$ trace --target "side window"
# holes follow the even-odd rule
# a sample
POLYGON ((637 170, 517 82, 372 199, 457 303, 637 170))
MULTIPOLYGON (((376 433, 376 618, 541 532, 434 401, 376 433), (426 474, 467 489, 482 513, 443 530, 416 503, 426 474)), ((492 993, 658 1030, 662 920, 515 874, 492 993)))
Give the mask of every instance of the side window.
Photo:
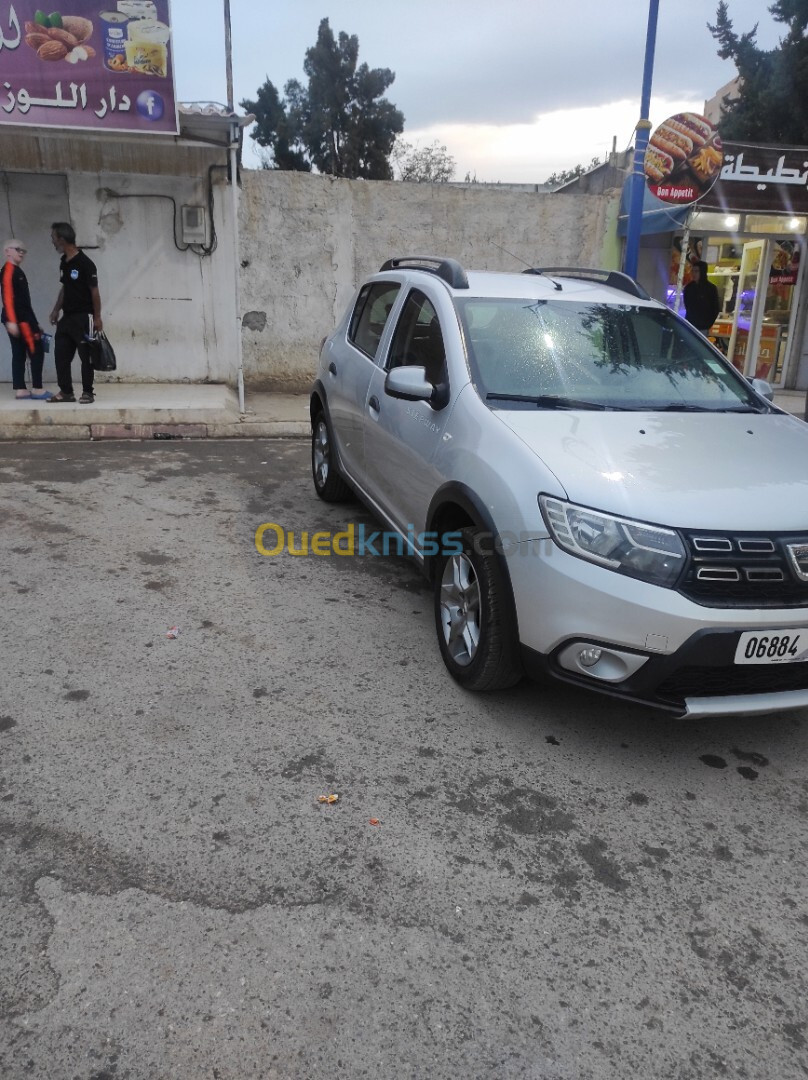
POLYGON ((389 313, 393 306, 400 288, 399 283, 378 282, 365 285, 360 292, 350 322, 348 334, 349 340, 359 349, 371 358, 375 358, 378 347, 389 313))
POLYGON ((424 366, 427 380, 435 386, 445 380, 445 350, 438 316, 430 300, 421 291, 413 289, 407 297, 394 333, 387 366, 391 369, 398 366, 424 366))

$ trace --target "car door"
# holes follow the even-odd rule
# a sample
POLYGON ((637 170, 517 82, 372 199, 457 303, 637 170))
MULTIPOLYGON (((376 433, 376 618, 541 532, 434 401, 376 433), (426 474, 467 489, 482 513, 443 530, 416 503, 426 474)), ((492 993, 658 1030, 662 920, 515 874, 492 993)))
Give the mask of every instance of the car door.
POLYGON ((323 373, 333 434, 343 465, 347 472, 361 483, 363 464, 363 423, 370 380, 377 367, 375 360, 385 335, 386 325, 401 288, 400 282, 387 280, 367 283, 359 290, 344 336, 334 335, 326 342, 323 373))
POLYGON ((423 367, 428 381, 440 389, 437 396, 444 402, 448 401, 447 375, 444 336, 435 302, 420 289, 411 288, 401 306, 383 363, 377 366, 371 376, 365 412, 365 470, 371 492, 398 529, 405 533, 411 528, 416 533, 423 531, 429 502, 439 481, 432 463, 443 435, 450 410, 448 406, 441 408, 425 401, 407 401, 390 396, 385 390, 385 378, 392 368, 405 365, 423 367))

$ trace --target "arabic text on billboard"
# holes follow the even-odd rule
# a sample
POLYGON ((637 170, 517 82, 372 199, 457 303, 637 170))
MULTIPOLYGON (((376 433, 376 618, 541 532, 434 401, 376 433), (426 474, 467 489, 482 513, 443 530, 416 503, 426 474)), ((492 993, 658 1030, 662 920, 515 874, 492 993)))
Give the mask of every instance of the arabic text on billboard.
POLYGON ((65 6, 48 13, 35 7, 36 0, 0 0, 0 123, 20 125, 152 133, 177 133, 169 0, 60 0, 50 0, 65 6))
POLYGON ((704 207, 730 211, 771 212, 786 214, 805 214, 808 210, 808 154, 804 149, 724 142, 723 164, 718 181, 702 203, 704 207))

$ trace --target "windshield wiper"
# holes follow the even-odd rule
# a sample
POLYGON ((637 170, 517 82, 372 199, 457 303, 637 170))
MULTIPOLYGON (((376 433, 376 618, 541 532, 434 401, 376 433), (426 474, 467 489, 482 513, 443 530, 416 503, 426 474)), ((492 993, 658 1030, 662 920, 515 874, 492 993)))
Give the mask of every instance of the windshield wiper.
POLYGON ((769 411, 752 405, 726 406, 711 406, 690 404, 681 402, 679 403, 670 403, 663 406, 651 407, 653 411, 707 412, 712 413, 759 413, 769 411))
POLYGON ((611 411, 632 411, 622 406, 589 401, 552 395, 527 395, 492 393, 486 393, 486 400, 522 402, 535 404, 539 408, 573 410, 577 409, 586 410, 611 411))

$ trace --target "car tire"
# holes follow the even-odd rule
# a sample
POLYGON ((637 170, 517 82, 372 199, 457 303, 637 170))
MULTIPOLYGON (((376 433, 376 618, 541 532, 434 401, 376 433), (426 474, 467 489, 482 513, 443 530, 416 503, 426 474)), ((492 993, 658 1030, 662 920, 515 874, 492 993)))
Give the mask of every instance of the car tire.
POLYGON ((446 667, 457 682, 469 690, 480 691, 503 689, 519 683, 523 674, 518 657, 518 646, 507 598, 507 584, 488 535, 480 528, 468 527, 460 531, 462 552, 438 555, 434 582, 434 610, 439 647, 446 667))
POLYGON ((312 427, 311 460, 313 482, 317 495, 326 502, 336 503, 348 501, 352 496, 352 491, 339 474, 336 464, 333 440, 330 425, 323 410, 315 415, 312 427))

